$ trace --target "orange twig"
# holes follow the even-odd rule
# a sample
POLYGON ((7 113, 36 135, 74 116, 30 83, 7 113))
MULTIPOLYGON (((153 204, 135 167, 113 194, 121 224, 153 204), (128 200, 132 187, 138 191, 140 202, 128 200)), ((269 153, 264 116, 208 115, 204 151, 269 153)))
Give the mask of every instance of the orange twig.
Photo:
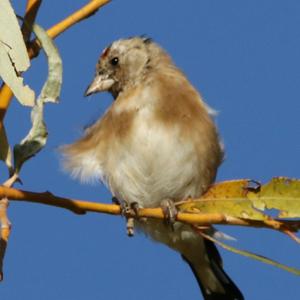
POLYGON ((25 13, 24 20, 21 30, 22 31, 25 42, 27 42, 30 38, 30 37, 32 30, 32 26, 36 18, 37 13, 39 8, 41 4, 41 0, 28 0, 27 2, 26 9, 25 13))
MULTIPOLYGON (((3 279, 3 263, 7 245, 11 230, 11 224, 8 218, 7 214, 7 210, 9 205, 9 201, 7 197, 1 195, 0 200, 0 222, 1 226, 0 245, 0 281, 4 280, 3 279)), ((9 188, 18 180, 18 176, 19 175, 15 174, 5 182, 3 186, 9 188)))
POLYGON ((3 84, 0 91, 0 130, 2 130, 3 124, 3 120, 5 116, 6 112, 12 98, 13 94, 10 88, 5 84, 3 84))
POLYGON ((48 35, 52 38, 56 37, 70 27, 86 18, 95 13, 98 9, 107 4, 112 0, 93 0, 63 20, 52 27, 47 31, 48 35))
POLYGON ((0 219, 1 229, 0 248, 0 281, 4 280, 3 279, 3 263, 7 245, 10 233, 11 226, 9 220, 7 216, 7 210, 9 203, 8 199, 7 198, 4 198, 0 199, 0 219))
MULTIPOLYGON (((0 186, 0 197, 6 197, 11 200, 20 201, 24 201, 54 206, 67 209, 77 214, 84 214, 88 212, 94 212, 118 215, 121 213, 120 207, 117 205, 84 201, 76 199, 70 199, 56 196, 49 192, 39 193, 26 191, 0 186)), ((284 232, 285 230, 289 230, 293 232, 297 231, 300 227, 300 221, 287 221, 275 220, 276 224, 260 221, 248 220, 250 219, 235 218, 218 213, 210 213, 206 214, 194 213, 183 213, 179 212, 177 216, 177 220, 185 223, 201 225, 218 224, 244 226, 260 227, 272 229, 284 232)), ((164 216, 161 208, 144 208, 138 210, 138 216, 143 217, 159 219, 163 219, 164 216)), ((136 217, 133 211, 132 213, 132 217, 136 217)))
MULTIPOLYGON (((90 2, 63 20, 53 26, 47 30, 47 34, 53 39, 55 38, 62 33, 72 26, 81 21, 87 18, 93 14, 99 9, 103 6, 109 3, 112 0, 91 0, 90 2)), ((35 41, 34 41, 29 48, 28 51, 30 58, 33 58, 38 55, 39 50, 40 48, 37 42, 35 41)))

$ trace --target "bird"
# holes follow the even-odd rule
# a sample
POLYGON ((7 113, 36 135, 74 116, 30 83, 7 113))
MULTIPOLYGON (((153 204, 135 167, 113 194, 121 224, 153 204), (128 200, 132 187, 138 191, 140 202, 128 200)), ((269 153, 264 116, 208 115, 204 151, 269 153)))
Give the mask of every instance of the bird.
MULTIPOLYGON (((177 202, 190 198, 197 198, 207 191, 211 184, 215 181, 217 170, 224 158, 223 145, 214 122, 213 111, 204 101, 200 94, 183 73, 175 64, 169 54, 157 43, 147 36, 135 36, 114 41, 103 50, 97 63, 95 76, 85 93, 85 97, 100 92, 109 92, 114 100, 102 117, 84 131, 83 135, 76 142, 62 146, 62 151, 64 168, 83 182, 96 181, 100 180, 106 184, 114 197, 128 205, 137 204, 139 208, 164 207, 163 203, 169 204, 174 208, 177 202)), ((240 290, 224 271, 221 257, 214 243, 202 237, 189 225, 174 221, 171 226, 160 220, 148 219, 136 220, 136 228, 155 241, 161 243, 178 252, 194 273, 205 300, 240 300, 244 299, 240 290)))

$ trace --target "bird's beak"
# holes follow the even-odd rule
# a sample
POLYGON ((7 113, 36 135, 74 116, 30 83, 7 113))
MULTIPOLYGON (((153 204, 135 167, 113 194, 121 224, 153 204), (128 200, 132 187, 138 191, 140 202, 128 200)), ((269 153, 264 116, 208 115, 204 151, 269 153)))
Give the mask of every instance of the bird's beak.
POLYGON ((92 83, 90 84, 86 90, 84 95, 87 96, 98 92, 105 91, 109 90, 115 82, 114 80, 108 77, 108 75, 101 74, 97 74, 92 83))

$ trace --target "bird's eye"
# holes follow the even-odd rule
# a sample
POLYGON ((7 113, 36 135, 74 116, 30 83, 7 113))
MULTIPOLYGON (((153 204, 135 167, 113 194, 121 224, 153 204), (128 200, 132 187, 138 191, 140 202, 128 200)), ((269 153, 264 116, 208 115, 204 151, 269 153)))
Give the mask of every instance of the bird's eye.
POLYGON ((115 57, 110 60, 111 65, 115 66, 118 65, 119 60, 118 57, 115 57))

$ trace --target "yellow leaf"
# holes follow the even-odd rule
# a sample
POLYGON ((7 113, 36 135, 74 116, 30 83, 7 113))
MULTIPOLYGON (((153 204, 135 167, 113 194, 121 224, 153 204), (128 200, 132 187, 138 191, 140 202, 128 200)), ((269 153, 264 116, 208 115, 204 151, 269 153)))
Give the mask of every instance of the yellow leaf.
POLYGON ((251 200, 248 199, 247 194, 247 189, 250 181, 246 179, 240 180, 226 181, 213 185, 199 200, 189 200, 183 203, 178 206, 178 210, 181 212, 196 213, 218 213, 233 217, 237 217, 242 218, 256 220, 264 220, 268 217, 261 212, 256 209, 254 209, 251 200))
POLYGON ((273 209, 278 210, 277 218, 300 218, 300 180, 296 179, 291 179, 284 177, 278 177, 272 179, 269 183, 262 186, 260 192, 257 193, 249 192, 248 197, 252 202, 254 207, 261 210, 273 209))
POLYGON ((272 219, 273 217, 280 218, 300 218, 300 180, 296 179, 291 179, 283 177, 274 178, 268 183, 260 186, 259 183, 255 189, 250 186, 254 181, 248 180, 244 180, 226 181, 212 186, 201 198, 194 200, 188 200, 183 202, 178 205, 179 212, 196 213, 217 213, 233 217, 260 221, 272 219), (271 215, 269 210, 278 210, 277 216, 271 215))

